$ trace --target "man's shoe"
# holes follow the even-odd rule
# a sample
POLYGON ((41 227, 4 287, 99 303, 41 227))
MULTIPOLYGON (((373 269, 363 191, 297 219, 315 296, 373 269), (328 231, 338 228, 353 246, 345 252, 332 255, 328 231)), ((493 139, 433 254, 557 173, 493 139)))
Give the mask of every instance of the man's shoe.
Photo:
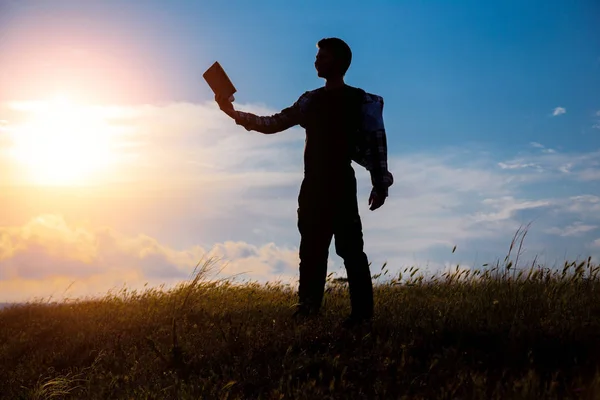
POLYGON ((342 324, 342 327, 346 329, 351 329, 360 326, 365 326, 370 327, 372 322, 372 317, 366 316, 352 315, 352 314, 344 320, 342 324))
POLYGON ((304 320, 315 316, 318 315, 318 310, 311 309, 304 307, 298 307, 297 309, 291 317, 295 320, 304 320))

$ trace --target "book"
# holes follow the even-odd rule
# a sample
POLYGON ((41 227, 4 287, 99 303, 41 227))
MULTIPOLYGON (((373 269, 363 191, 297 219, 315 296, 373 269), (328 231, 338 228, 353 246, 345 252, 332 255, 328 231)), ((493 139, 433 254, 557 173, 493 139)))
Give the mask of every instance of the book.
POLYGON ((233 94, 237 91, 235 87, 222 67, 218 61, 216 61, 203 73, 203 77, 210 87, 215 95, 230 99, 230 101, 233 101, 233 94))

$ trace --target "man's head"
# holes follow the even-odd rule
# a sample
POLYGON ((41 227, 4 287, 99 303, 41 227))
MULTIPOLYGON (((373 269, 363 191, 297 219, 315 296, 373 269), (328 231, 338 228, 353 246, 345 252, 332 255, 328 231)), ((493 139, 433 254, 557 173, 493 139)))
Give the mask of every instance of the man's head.
POLYGON ((349 46, 342 40, 338 38, 323 38, 317 43, 318 51, 315 62, 315 66, 318 76, 327 79, 338 77, 343 77, 351 64, 352 54, 349 46))

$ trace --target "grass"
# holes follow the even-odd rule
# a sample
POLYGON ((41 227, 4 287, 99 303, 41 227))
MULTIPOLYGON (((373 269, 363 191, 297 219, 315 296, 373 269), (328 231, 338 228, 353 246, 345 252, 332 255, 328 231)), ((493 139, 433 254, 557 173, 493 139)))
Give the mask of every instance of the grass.
MULTIPOLYGON (((399 276, 375 285, 376 316, 371 329, 342 330, 340 323, 350 310, 346 282, 329 278, 322 316, 299 324, 290 319, 297 296, 287 285, 247 283, 238 287, 227 281, 210 282, 204 278, 211 262, 198 269, 191 281, 170 290, 148 289, 142 292, 121 291, 98 298, 49 305, 32 303, 0 310, 0 398, 15 399, 349 399, 358 398, 413 399, 600 399, 600 281, 597 267, 589 259, 552 270, 535 264, 521 269, 509 253, 503 264, 476 271, 456 271, 427 279, 415 268, 407 269, 399 276)), ((389 273, 383 266, 375 280, 389 273)))

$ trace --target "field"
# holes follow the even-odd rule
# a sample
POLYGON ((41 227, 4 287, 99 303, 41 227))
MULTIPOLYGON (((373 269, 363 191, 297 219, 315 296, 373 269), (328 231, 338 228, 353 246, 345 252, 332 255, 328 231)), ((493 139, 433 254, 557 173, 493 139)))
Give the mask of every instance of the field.
MULTIPOLYGON (((203 279, 205 269, 199 268, 191 281, 169 290, 149 289, 142 292, 130 292, 125 289, 98 299, 79 300, 64 304, 32 303, 0 310, 0 397, 8 399, 72 398, 77 399, 341 399, 368 398, 399 399, 537 399, 600 398, 600 279, 596 276, 600 268, 589 259, 552 270, 534 264, 520 270, 510 262, 477 271, 458 271, 425 280, 415 267, 375 286, 376 316, 372 326, 346 331, 339 325, 350 310, 346 283, 329 278, 322 315, 301 323, 291 320, 296 295, 287 285, 247 283, 238 287, 228 281, 210 282, 203 279)), ((385 267, 374 278, 387 276, 385 267)))

